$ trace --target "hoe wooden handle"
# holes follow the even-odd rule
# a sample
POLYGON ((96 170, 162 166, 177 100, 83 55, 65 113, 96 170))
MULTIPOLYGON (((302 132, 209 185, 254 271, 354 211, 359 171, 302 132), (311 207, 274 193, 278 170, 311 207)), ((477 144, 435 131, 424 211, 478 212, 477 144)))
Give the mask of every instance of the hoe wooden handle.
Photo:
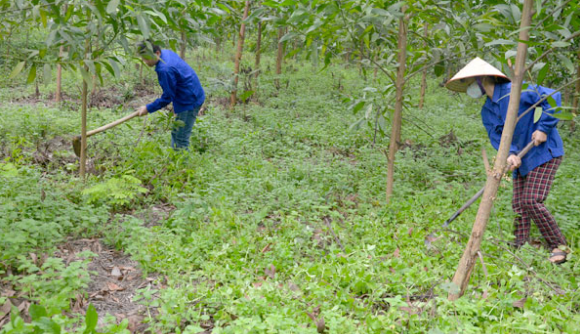
POLYGON ((122 118, 110 123, 93 130, 87 132, 87 137, 89 137, 96 134, 104 131, 114 127, 127 121, 139 115, 139 111, 135 111, 135 112, 128 115, 122 118))
MULTIPOLYGON (((454 220, 466 209, 470 206, 483 194, 485 187, 485 186, 482 188, 468 201, 444 223, 443 227, 446 227, 454 220)), ((532 140, 531 142, 527 144, 525 148, 520 151, 517 155, 520 159, 528 153, 530 149, 534 146, 534 142, 532 140)), ((508 165, 507 167, 506 165, 506 171, 508 168, 512 165, 508 165)))

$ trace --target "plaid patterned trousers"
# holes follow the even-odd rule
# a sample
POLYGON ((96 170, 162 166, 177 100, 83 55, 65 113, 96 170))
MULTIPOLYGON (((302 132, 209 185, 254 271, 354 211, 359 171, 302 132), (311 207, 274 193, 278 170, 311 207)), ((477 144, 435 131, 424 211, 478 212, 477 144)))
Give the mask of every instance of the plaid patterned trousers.
POLYGON ((513 180, 513 193, 512 206, 516 216, 514 224, 515 230, 515 246, 520 247, 528 241, 531 227, 530 220, 534 221, 550 248, 550 250, 556 248, 560 245, 566 245, 566 241, 561 231, 554 218, 543 203, 547 197, 555 176, 557 170, 562 160, 562 156, 551 160, 537 167, 533 170, 523 177, 519 175, 513 180))

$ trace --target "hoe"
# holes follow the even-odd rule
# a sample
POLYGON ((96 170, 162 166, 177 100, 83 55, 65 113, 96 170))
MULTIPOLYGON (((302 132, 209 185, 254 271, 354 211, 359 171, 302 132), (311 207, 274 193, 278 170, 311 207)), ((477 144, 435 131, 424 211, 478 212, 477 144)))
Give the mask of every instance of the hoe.
MULTIPOLYGON (((91 136, 109 129, 114 127, 127 121, 137 116, 138 116, 139 112, 137 111, 122 118, 98 128, 90 131, 86 133, 87 138, 91 136)), ((72 141, 72 145, 76 156, 80 158, 81 148, 81 136, 75 136, 72 141)))
MULTIPOLYGON (((444 223, 443 227, 446 227, 454 220, 464 211, 476 201, 483 194, 485 187, 484 187, 479 191, 468 201, 444 223)), ((531 141, 531 142, 527 144, 525 148, 519 152, 517 156, 521 159, 534 145, 533 141, 531 141)))

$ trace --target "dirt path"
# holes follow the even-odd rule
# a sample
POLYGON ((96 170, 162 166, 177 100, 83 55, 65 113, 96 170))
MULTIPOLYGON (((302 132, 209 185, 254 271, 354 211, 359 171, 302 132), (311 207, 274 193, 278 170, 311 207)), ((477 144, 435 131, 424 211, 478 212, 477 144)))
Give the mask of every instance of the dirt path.
POLYGON ((61 258, 67 263, 80 260, 77 254, 84 251, 90 251, 98 255, 93 258, 88 267, 91 279, 85 295, 78 295, 71 306, 71 312, 85 314, 89 304, 93 304, 99 315, 99 325, 104 324, 103 320, 107 314, 115 317, 117 325, 126 318, 129 322, 129 330, 133 333, 143 333, 148 327, 142 322, 148 314, 153 316, 156 314, 155 310, 147 310, 146 306, 140 304, 135 298, 138 294, 138 290, 145 289, 158 290, 164 288, 159 277, 153 274, 144 277, 138 267, 138 263, 130 259, 128 255, 106 246, 98 239, 81 239, 67 242, 59 247, 54 256, 61 258))

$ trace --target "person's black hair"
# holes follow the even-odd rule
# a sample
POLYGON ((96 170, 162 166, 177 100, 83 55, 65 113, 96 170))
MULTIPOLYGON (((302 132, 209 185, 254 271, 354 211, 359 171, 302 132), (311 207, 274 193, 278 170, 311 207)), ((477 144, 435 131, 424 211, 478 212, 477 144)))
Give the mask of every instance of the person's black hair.
POLYGON ((149 39, 138 44, 137 49, 138 47, 138 53, 141 55, 149 54, 159 52, 161 52, 161 47, 157 45, 151 40, 149 39))

